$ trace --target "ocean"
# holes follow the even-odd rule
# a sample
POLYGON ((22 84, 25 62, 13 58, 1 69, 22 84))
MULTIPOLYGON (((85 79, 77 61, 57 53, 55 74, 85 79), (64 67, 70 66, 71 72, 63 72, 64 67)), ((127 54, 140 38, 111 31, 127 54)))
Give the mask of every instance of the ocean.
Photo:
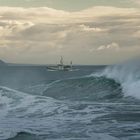
POLYGON ((107 66, 75 66, 76 71, 47 71, 46 66, 8 66, 0 67, 0 140, 140 140, 140 64, 138 63, 129 62, 129 63, 107 66))

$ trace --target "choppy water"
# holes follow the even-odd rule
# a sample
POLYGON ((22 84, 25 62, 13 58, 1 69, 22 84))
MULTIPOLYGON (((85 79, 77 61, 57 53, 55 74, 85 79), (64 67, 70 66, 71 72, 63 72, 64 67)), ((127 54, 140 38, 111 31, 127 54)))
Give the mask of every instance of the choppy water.
MULTIPOLYGON (((64 74, 57 72, 58 79, 52 80, 48 83, 42 82, 33 85, 29 85, 25 92, 21 92, 18 90, 14 90, 10 88, 1 86, 0 89, 0 140, 50 140, 119 140, 139 140, 140 138, 140 76, 140 66, 137 62, 135 63, 130 62, 125 64, 110 66, 104 69, 103 68, 95 72, 91 72, 91 68, 89 67, 90 71, 84 69, 84 73, 80 70, 74 73, 68 74, 70 76, 63 77, 58 75, 64 74), (76 73, 83 73, 80 75, 76 77, 76 73)), ((45 77, 50 77, 50 73, 45 77)), ((64 75, 68 75, 65 72, 64 75)))

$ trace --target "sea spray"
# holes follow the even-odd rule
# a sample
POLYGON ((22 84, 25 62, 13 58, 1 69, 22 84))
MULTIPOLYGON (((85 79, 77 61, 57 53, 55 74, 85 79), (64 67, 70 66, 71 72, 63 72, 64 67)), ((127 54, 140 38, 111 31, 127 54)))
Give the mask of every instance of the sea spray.
POLYGON ((114 79, 117 82, 121 84, 124 95, 125 96, 131 96, 137 98, 139 98, 140 100, 140 65, 139 60, 134 60, 132 61, 116 65, 110 66, 108 66, 105 70, 100 73, 91 75, 93 76, 102 77, 102 76, 110 79, 114 79))

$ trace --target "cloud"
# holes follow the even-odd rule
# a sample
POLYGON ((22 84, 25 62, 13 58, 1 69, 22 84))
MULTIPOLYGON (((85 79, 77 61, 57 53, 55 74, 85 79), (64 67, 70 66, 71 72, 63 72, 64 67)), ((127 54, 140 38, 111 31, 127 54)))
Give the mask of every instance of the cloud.
POLYGON ((0 35, 2 37, 12 35, 18 32, 22 32, 21 31, 26 29, 29 28, 34 25, 32 22, 25 21, 27 22, 15 21, 10 20, 8 21, 2 20, 0 23, 0 32, 1 30, 0 35))
POLYGON ((113 49, 114 51, 118 51, 120 48, 119 44, 118 44, 114 42, 111 43, 111 44, 99 46, 99 47, 96 49, 100 51, 103 50, 107 50, 105 49, 109 50, 107 49, 113 49))
POLYGON ((38 23, 39 22, 56 24, 65 23, 65 24, 69 23, 73 23, 86 22, 93 21, 94 18, 100 17, 108 15, 125 15, 134 13, 139 11, 138 9, 130 8, 119 8, 111 7, 98 6, 77 12, 67 12, 62 10, 58 10, 46 7, 27 8, 15 7, 1 7, 0 14, 1 19, 14 20, 30 20, 38 23))
POLYGON ((5 58, 9 60, 14 61, 34 63, 54 63, 54 60, 58 60, 58 56, 63 55, 69 60, 73 59, 75 63, 84 63, 88 64, 95 63, 101 64, 106 63, 111 63, 115 62, 120 59, 117 55, 118 50, 121 55, 121 58, 125 57, 126 58, 130 57, 133 49, 133 55, 137 55, 140 51, 140 39, 139 35, 140 27, 140 10, 132 8, 123 8, 109 7, 97 6, 84 10, 76 12, 70 12, 59 10, 54 9, 46 7, 31 8, 11 7, 1 7, 0 14, 0 51, 1 57, 5 58), (109 60, 108 56, 109 56, 115 59, 109 60))

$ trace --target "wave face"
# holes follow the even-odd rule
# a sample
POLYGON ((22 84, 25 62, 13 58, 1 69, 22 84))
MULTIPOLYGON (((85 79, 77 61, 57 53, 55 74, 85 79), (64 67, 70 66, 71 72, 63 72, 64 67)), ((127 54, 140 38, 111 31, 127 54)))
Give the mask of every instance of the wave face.
POLYGON ((77 78, 63 80, 57 81, 48 86, 48 88, 43 92, 43 96, 44 95, 58 99, 63 99, 63 100, 67 99, 72 100, 76 100, 93 101, 100 101, 105 100, 103 101, 117 100, 123 97, 123 95, 121 91, 121 87, 120 84, 116 83, 114 80, 105 78, 106 77, 88 77, 89 76, 85 77, 77 78))
POLYGON ((92 76, 103 77, 101 76, 108 78, 108 79, 112 79, 116 81, 116 82, 121 84, 122 90, 125 96, 130 96, 140 99, 140 65, 139 60, 133 60, 133 61, 117 65, 113 66, 110 66, 107 68, 102 72, 97 74, 93 74, 92 76))

